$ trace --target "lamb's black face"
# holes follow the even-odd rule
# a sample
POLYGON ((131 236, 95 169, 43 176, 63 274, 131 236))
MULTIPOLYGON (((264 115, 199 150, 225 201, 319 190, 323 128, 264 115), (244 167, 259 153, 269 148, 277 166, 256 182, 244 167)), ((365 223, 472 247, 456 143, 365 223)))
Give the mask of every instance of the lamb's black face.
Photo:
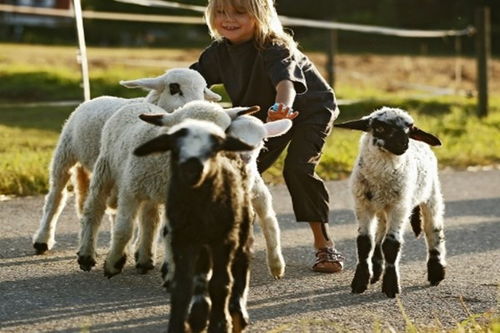
POLYGON ((402 127, 401 124, 393 124, 385 122, 375 119, 373 119, 371 123, 371 127, 373 139, 373 144, 378 147, 382 148, 396 155, 401 155, 405 153, 408 148, 409 140, 409 135, 408 137, 409 129, 411 124, 406 124, 402 127))
POLYGON ((179 165, 180 171, 180 175, 185 183, 189 186, 194 186, 200 182, 201 177, 203 173, 203 164, 201 160, 196 158, 190 158, 179 165))
POLYGON ((207 164, 210 160, 218 151, 218 147, 222 139, 217 136, 202 132, 196 132, 195 129, 187 129, 185 128, 175 133, 175 142, 171 157, 173 161, 177 164, 179 175, 188 186, 196 187, 200 185, 205 177, 208 169, 207 164))

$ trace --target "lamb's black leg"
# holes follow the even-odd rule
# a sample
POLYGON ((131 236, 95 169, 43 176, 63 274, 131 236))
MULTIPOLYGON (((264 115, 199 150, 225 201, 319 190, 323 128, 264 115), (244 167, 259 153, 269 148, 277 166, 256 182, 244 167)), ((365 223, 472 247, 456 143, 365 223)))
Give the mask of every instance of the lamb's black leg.
POLYGON ((419 237, 422 231, 422 222, 421 218, 420 205, 419 207, 418 205, 413 208, 412 213, 410 218, 410 222, 412 229, 414 233, 417 238, 419 237))
POLYGON ((171 310, 168 331, 170 333, 185 332, 187 329, 185 324, 187 317, 189 305, 193 294, 193 278, 195 261, 196 261, 199 249, 193 244, 182 244, 182 242, 177 242, 173 247, 175 250, 173 255, 176 268, 171 289, 171 310))
POLYGON ((372 245, 372 241, 369 235, 359 235, 357 238, 357 242, 358 262, 355 273, 354 277, 351 284, 352 292, 355 293, 362 293, 366 290, 369 283, 370 277, 370 271, 368 263, 369 257, 371 251, 372 245))
POLYGON ((242 332, 249 322, 249 318, 246 306, 250 275, 250 258, 252 239, 250 217, 244 219, 240 226, 239 241, 239 246, 235 254, 232 265, 233 285, 229 306, 229 310, 232 318, 233 328, 233 332, 242 332))
POLYGON ((232 288, 233 281, 230 270, 230 260, 235 250, 236 244, 232 241, 222 241, 212 246, 213 274, 209 284, 209 292, 212 303, 212 307, 209 318, 209 323, 208 332, 232 332, 232 326, 228 307, 229 299, 229 295, 232 288))
POLYGON ((163 282, 163 286, 166 288, 167 292, 170 292, 171 278, 172 280, 173 272, 175 271, 174 267, 170 267, 170 265, 173 265, 172 253, 172 249, 170 245, 171 243, 171 232, 170 234, 169 229, 166 225, 163 227, 162 234, 165 248, 164 249, 164 261, 161 267, 161 275, 163 282))
POLYGON ((440 256, 439 250, 434 249, 429 251, 429 258, 427 263, 428 275, 428 280, 432 286, 436 286, 444 279, 445 275, 445 267, 442 263, 440 256))
POLYGON ((395 235, 390 233, 386 237, 382 245, 382 248, 385 259, 386 265, 383 277, 382 290, 389 298, 394 298, 396 294, 400 293, 398 270, 396 263, 399 253, 401 247, 401 243, 397 239, 395 235))
POLYGON ((206 246, 201 247, 200 254, 197 261, 195 274, 194 277, 194 290, 193 299, 189 315, 188 321, 192 332, 201 332, 206 328, 211 305, 211 301, 208 295, 208 278, 212 265, 209 249, 206 246))
POLYGON ((424 218, 424 228, 428 250, 428 259, 427 264, 428 274, 427 278, 432 286, 436 286, 445 278, 445 274, 446 260, 445 262, 446 253, 444 227, 443 215, 444 205, 439 196, 436 200, 422 205, 422 211, 424 218))
POLYGON ((384 268, 384 260, 382 252, 382 246, 380 242, 375 244, 374 252, 372 258, 372 268, 373 274, 370 283, 373 284, 377 282, 379 280, 384 268))

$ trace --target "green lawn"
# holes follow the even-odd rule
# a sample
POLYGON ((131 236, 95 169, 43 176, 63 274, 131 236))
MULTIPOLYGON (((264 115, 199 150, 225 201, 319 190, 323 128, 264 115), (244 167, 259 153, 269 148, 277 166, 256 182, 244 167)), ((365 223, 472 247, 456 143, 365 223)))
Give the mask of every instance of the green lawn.
MULTIPOLYGON (((79 68, 75 61, 75 49, 70 47, 52 47, 4 44, 0 58, 0 195, 28 195, 46 193, 48 186, 48 168, 51 156, 64 121, 75 107, 37 106, 25 106, 25 102, 80 100, 81 94, 79 68)), ((342 106, 339 121, 357 118, 385 105, 403 108, 409 111, 416 121, 417 126, 438 136, 444 145, 435 149, 441 168, 465 168, 469 166, 500 164, 500 95, 491 95, 489 115, 481 120, 475 116, 475 99, 457 96, 425 97, 415 98, 415 91, 389 91, 380 87, 362 88, 347 80, 338 85, 337 96, 342 99, 353 99, 357 102, 342 106)), ((197 51, 190 50, 91 49, 90 53, 92 97, 107 94, 128 97, 144 95, 141 91, 123 88, 117 84, 118 80, 160 75, 166 68, 161 59, 172 59, 179 64, 194 61, 197 51), (158 65, 142 67, 129 64, 145 57, 151 62, 160 61, 158 65)), ((317 173, 326 180, 342 179, 349 175, 357 152, 360 133, 336 128, 328 139, 317 173)), ((281 176, 282 158, 263 176, 268 182, 279 183, 283 181, 281 176)), ((224 95, 221 86, 215 90, 224 95)))
MULTIPOLYGON (((442 140, 444 146, 434 149, 440 163, 440 167, 465 168, 469 166, 500 164, 500 108, 496 107, 488 117, 479 120, 474 114, 474 105, 465 101, 461 104, 442 101, 433 113, 426 110, 427 106, 439 102, 435 100, 417 102, 403 99, 392 103, 382 100, 371 100, 369 105, 360 103, 342 107, 341 120, 355 118, 382 105, 393 105, 409 109, 419 127, 435 134, 442 140)), ((46 193, 48 186, 48 168, 51 156, 64 121, 72 111, 72 107, 10 107, 0 107, 0 193, 10 195, 28 195, 46 193)), ((340 179, 348 176, 357 153, 360 133, 336 128, 328 139, 322 160, 317 171, 320 176, 329 180, 340 179)), ((282 182, 281 172, 282 158, 265 175, 266 181, 274 183, 282 182)))

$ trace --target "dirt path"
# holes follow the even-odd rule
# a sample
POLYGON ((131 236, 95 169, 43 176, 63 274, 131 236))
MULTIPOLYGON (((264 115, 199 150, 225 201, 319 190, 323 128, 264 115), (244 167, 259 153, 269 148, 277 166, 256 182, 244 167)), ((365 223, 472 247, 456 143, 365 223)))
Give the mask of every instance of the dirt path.
MULTIPOLYGON (((437 287, 428 287, 426 282, 425 261, 426 254, 424 240, 415 238, 408 231, 401 261, 402 294, 399 300, 387 299, 380 291, 380 284, 372 286, 362 295, 352 295, 349 287, 356 261, 355 248, 356 226, 345 181, 327 183, 332 194, 331 229, 339 248, 348 257, 344 273, 332 275, 317 274, 309 270, 313 257, 310 233, 306 225, 294 223, 288 193, 283 186, 271 187, 282 230, 282 240, 287 267, 286 278, 275 282, 266 271, 263 236, 257 229, 255 258, 253 263, 251 286, 248 305, 252 323, 247 332, 304 332, 371 331, 379 324, 383 327, 403 331, 407 319, 419 325, 451 328, 471 314, 497 311, 500 251, 499 233, 500 227, 500 170, 474 172, 442 172, 441 176, 446 202, 446 231, 448 254, 447 279, 437 287)), ((169 298, 161 286, 158 269, 147 275, 137 275, 130 261, 122 274, 109 280, 103 277, 102 265, 105 247, 109 239, 108 224, 104 223, 99 244, 99 258, 97 266, 90 274, 80 271, 76 262, 78 222, 71 204, 64 211, 57 230, 57 245, 48 255, 34 256, 30 241, 31 234, 36 230, 43 203, 43 197, 29 197, 0 202, 0 332, 56 331, 61 332, 89 331, 94 332, 160 332, 166 329, 169 310, 169 298)))

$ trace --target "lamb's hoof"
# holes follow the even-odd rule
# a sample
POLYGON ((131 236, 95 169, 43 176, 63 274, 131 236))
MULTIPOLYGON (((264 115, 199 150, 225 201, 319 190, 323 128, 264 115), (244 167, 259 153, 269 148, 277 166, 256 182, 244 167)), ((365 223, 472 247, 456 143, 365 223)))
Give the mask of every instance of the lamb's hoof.
POLYGON ((366 292, 367 286, 369 284, 359 281, 359 279, 353 279, 351 286, 352 293, 359 294, 364 292, 365 290, 366 292))
POLYGON ((372 284, 376 283, 380 280, 380 276, 382 276, 382 273, 384 269, 383 265, 379 264, 381 263, 373 262, 372 268, 373 272, 372 278, 370 279, 370 283, 372 284))
POLYGON ((170 280, 167 280, 168 270, 168 265, 166 261, 164 261, 161 267, 161 275, 164 282, 163 283, 163 287, 165 287, 166 291, 169 292, 171 291, 170 287, 171 285, 170 280))
POLYGON ((208 332, 240 332, 234 329, 231 329, 231 327, 227 320, 218 320, 218 321, 214 323, 212 322, 209 323, 208 332))
POLYGON ((231 314, 233 327, 233 332, 243 332, 246 327, 249 323, 249 321, 248 317, 244 318, 246 317, 241 313, 233 313, 231 314))
POLYGON ((91 256, 85 255, 87 256, 84 256, 78 255, 78 262, 81 270, 85 271, 89 271, 94 267, 96 263, 95 259, 91 256))
POLYGON ((427 264, 428 272, 428 281, 430 282, 431 286, 437 286, 445 277, 445 267, 441 264, 437 258, 430 258, 427 264))
POLYGON ((154 269, 154 265, 152 262, 152 260, 148 261, 150 262, 144 263, 137 263, 136 266, 137 272, 140 274, 145 274, 149 272, 150 270, 154 269))
POLYGON ((108 261, 105 262, 104 267, 104 276, 108 278, 108 279, 120 273, 121 273, 126 261, 126 255, 124 255, 113 265, 108 264, 108 261))
POLYGON ((247 311, 245 307, 240 305, 239 302, 232 302, 230 306, 230 312, 232 320, 233 328, 233 332, 241 332, 248 326, 249 322, 249 316, 247 311))
POLYGON ((268 266, 270 273, 274 278, 275 279, 280 279, 284 276, 285 272, 285 264, 284 260, 282 256, 277 256, 272 259, 268 259, 268 266))
POLYGON ((197 296, 192 304, 188 320, 192 332, 199 332, 204 331, 208 323, 208 319, 210 311, 211 303, 209 298, 202 296, 197 296))
POLYGON ((374 284, 378 282, 380 279, 380 275, 376 276, 374 275, 370 280, 370 284, 374 284))
POLYGON ((396 294, 400 294, 400 290, 398 278, 396 273, 395 270, 391 270, 387 271, 386 269, 386 273, 384 275, 382 283, 382 292, 386 294, 387 297, 391 298, 395 298, 396 294))
POLYGON ((391 286, 383 286, 382 288, 382 292, 389 298, 395 298, 397 294, 401 293, 399 287, 391 286))
POLYGON ((351 283, 351 287, 352 293, 362 293, 367 289, 369 282, 370 278, 370 274, 367 266, 363 266, 359 265, 358 266, 356 270, 355 275, 351 283))
POLYGON ((165 280, 167 276, 168 272, 168 265, 166 261, 164 261, 162 265, 160 271, 161 269, 161 275, 163 280, 165 280))
POLYGON ((48 247, 47 243, 43 243, 35 242, 33 245, 33 246, 35 250, 37 255, 39 255, 43 254, 48 251, 48 247))

